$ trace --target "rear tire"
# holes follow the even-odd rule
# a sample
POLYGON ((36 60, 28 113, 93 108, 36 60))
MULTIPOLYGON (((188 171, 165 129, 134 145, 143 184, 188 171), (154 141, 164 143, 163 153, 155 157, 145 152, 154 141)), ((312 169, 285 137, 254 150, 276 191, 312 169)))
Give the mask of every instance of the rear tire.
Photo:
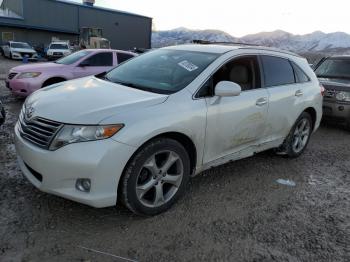
POLYGON ((313 125, 312 119, 309 113, 303 112, 298 118, 290 132, 282 146, 277 151, 278 154, 283 155, 287 157, 294 158, 299 157, 305 150, 309 142, 312 133, 313 125))
POLYGON ((140 149, 129 162, 120 181, 119 192, 119 197, 123 204, 130 210, 138 215, 153 216, 168 210, 184 193, 190 177, 190 161, 189 156, 185 148, 178 142, 172 139, 164 138, 158 138, 149 142, 140 149))

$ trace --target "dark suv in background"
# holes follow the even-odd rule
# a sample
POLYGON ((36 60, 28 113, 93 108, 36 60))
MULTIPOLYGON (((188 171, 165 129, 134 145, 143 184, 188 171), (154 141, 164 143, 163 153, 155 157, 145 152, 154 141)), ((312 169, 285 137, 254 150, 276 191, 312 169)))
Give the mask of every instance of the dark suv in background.
POLYGON ((315 68, 315 72, 321 84, 324 86, 325 90, 323 106, 323 118, 326 120, 336 121, 336 122, 345 124, 350 130, 350 56, 333 56, 322 59, 315 68))

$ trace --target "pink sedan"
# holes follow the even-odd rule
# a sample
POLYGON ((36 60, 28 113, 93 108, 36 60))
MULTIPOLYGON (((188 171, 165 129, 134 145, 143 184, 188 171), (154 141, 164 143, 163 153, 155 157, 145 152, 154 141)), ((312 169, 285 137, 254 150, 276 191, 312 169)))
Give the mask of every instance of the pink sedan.
POLYGON ((40 63, 17 66, 11 69, 6 80, 6 85, 14 94, 22 96, 27 96, 39 89, 56 83, 64 81, 102 73, 108 71, 123 62, 137 55, 137 54, 130 52, 116 50, 98 49, 87 49, 69 55, 54 62, 46 63, 40 63))

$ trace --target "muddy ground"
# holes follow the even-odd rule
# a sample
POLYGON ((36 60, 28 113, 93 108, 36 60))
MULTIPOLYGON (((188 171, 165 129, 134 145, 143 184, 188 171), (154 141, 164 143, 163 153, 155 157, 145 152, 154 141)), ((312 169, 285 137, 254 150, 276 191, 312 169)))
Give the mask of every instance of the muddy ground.
POLYGON ((305 154, 296 160, 285 159, 269 153, 265 153, 213 169, 193 178, 185 195, 170 211, 153 218, 141 218, 133 215, 122 206, 102 209, 95 209, 38 191, 23 176, 16 162, 16 155, 13 143, 13 129, 23 100, 14 97, 4 88, 4 82, 0 80, 0 99, 4 101, 8 117, 4 126, 0 127, 0 261, 128 261, 124 259, 140 261, 350 261, 350 133, 340 127, 324 124, 313 137, 305 154), (276 180, 281 178, 295 181, 296 187, 277 184, 276 180))

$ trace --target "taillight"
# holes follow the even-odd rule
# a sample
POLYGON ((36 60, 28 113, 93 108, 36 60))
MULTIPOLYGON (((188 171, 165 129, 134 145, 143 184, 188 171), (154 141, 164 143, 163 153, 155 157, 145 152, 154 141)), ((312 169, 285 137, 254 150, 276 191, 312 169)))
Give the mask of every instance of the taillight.
POLYGON ((324 96, 325 92, 325 88, 324 87, 320 82, 319 86, 320 84, 321 91, 321 95, 324 96))

